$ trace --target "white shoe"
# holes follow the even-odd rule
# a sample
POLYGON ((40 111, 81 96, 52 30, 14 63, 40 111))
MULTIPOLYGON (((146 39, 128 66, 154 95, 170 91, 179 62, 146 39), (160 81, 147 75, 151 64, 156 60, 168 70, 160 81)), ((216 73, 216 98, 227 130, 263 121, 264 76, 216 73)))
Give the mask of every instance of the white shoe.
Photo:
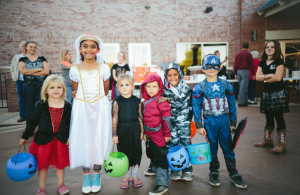
POLYGON ((91 182, 91 178, 89 173, 88 175, 84 175, 83 185, 82 190, 83 193, 90 193, 92 191, 91 182))
POLYGON ((95 193, 100 191, 101 189, 101 181, 100 174, 94 174, 93 177, 92 192, 95 193))

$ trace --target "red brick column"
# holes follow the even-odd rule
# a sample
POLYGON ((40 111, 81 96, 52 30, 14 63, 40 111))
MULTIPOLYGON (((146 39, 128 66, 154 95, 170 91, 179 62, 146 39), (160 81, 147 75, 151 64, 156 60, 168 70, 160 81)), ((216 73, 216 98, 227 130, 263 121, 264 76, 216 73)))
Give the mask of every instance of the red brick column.
POLYGON ((7 100, 8 112, 17 112, 19 111, 18 98, 17 87, 16 82, 12 80, 11 75, 11 73, 7 72, 6 75, 6 84, 7 96, 7 100))

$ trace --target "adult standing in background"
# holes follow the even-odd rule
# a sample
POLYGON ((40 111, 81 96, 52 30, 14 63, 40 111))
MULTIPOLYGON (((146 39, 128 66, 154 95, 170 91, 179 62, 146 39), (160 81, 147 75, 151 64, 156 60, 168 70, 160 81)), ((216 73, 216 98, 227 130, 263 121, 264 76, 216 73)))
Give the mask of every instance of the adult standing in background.
POLYGON ((247 92, 249 81, 249 70, 251 70, 253 77, 252 77, 254 81, 255 77, 255 69, 253 61, 252 55, 247 51, 249 47, 249 43, 245 42, 242 45, 242 51, 236 55, 234 67, 235 79, 237 79, 240 87, 239 90, 238 106, 241 107, 247 107, 248 105, 248 96, 247 92))
POLYGON ((124 61, 126 58, 125 53, 121 51, 120 51, 117 56, 118 60, 118 63, 114 64, 112 68, 113 83, 112 84, 112 91, 111 100, 113 100, 119 96, 120 96, 120 94, 116 84, 117 84, 118 80, 118 76, 122 74, 129 74, 130 70, 129 66, 126 62, 125 64, 124 61))
POLYGON ((16 121, 18 122, 22 122, 26 120, 26 100, 25 95, 23 89, 23 84, 24 80, 23 76, 19 71, 19 59, 28 55, 25 49, 25 41, 21 41, 19 45, 19 48, 21 52, 21 54, 16 54, 13 58, 11 64, 10 70, 12 79, 14 81, 16 81, 18 95, 19 105, 19 110, 20 118, 16 121))
POLYGON ((161 71, 165 71, 166 68, 167 70, 168 66, 168 65, 170 61, 170 56, 169 55, 165 55, 164 58, 164 62, 162 62, 161 67, 160 66, 161 71))
MULTIPOLYGON (((226 77, 226 67, 223 67, 222 65, 228 60, 227 55, 223 61, 220 60, 220 66, 221 64, 222 69, 218 72, 217 76, 221 76, 225 75, 226 77)), ((214 55, 218 56, 220 59, 220 51, 218 50, 217 49, 214 53, 214 55)))
POLYGON ((26 121, 26 125, 28 125, 30 120, 33 113, 35 103, 41 99, 41 94, 40 96, 42 86, 44 81, 46 77, 46 75, 49 75, 49 67, 46 58, 42 56, 37 56, 36 53, 37 49, 37 45, 38 44, 33 41, 28 41, 25 45, 26 53, 27 51, 27 56, 20 58, 19 63, 19 69, 20 73, 24 75, 24 82, 23 86, 26 99, 26 115, 27 113, 26 121))
MULTIPOLYGON (((248 104, 253 105, 258 103, 254 101, 256 90, 257 83, 256 78, 254 80, 253 77, 251 70, 249 70, 249 77, 248 94, 248 104)), ((252 51, 251 53, 253 58, 253 62, 255 67, 255 73, 257 72, 258 66, 260 61, 258 60, 259 56, 259 52, 257 51, 252 51)))
MULTIPOLYGON (((218 50, 217 49, 214 53, 214 55, 218 56, 220 59, 220 51, 218 50)), ((223 64, 228 60, 227 55, 224 60, 220 62, 221 67, 222 65, 223 64)))
POLYGON ((67 90, 67 98, 68 102, 73 103, 72 92, 73 91, 72 86, 72 82, 69 76, 69 74, 70 68, 77 64, 75 63, 77 62, 72 62, 72 55, 70 51, 71 50, 65 49, 61 51, 60 60, 61 63, 60 67, 62 72, 62 76, 64 80, 65 85, 67 90))

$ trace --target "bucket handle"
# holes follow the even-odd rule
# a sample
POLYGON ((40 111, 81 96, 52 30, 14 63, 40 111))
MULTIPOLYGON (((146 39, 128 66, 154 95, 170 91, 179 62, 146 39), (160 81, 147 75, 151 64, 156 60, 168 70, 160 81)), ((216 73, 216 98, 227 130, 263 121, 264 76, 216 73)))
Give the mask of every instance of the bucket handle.
MULTIPOLYGON (((15 163, 15 166, 18 158, 18 156, 19 154, 22 146, 22 144, 19 149, 15 163)), ((24 147, 24 152, 26 153, 25 145, 23 145, 24 147)))
MULTIPOLYGON (((204 135, 206 140, 209 146, 209 140, 207 136, 208 135, 204 135)), ((190 142, 192 137, 190 137, 188 144, 189 146, 190 144, 190 142)))
MULTIPOLYGON (((114 150, 114 146, 117 144, 113 144, 113 149, 112 147, 111 154, 114 150)), ((119 155, 121 154, 118 153, 118 157, 122 157, 120 156, 119 155)), ((121 152, 120 150, 119 152, 121 152)))

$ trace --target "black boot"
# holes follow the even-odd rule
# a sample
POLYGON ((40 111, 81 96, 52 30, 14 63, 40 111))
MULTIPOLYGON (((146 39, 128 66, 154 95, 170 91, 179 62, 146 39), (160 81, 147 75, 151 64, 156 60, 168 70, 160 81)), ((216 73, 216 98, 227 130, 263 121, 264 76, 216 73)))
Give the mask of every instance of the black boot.
POLYGON ((231 159, 225 158, 225 160, 226 166, 230 176, 237 174, 238 172, 236 169, 236 161, 235 159, 231 159))
POLYGON ((210 172, 215 172, 219 173, 218 170, 220 168, 220 164, 218 160, 217 156, 211 159, 213 160, 210 162, 210 166, 209 169, 210 167, 210 172))

